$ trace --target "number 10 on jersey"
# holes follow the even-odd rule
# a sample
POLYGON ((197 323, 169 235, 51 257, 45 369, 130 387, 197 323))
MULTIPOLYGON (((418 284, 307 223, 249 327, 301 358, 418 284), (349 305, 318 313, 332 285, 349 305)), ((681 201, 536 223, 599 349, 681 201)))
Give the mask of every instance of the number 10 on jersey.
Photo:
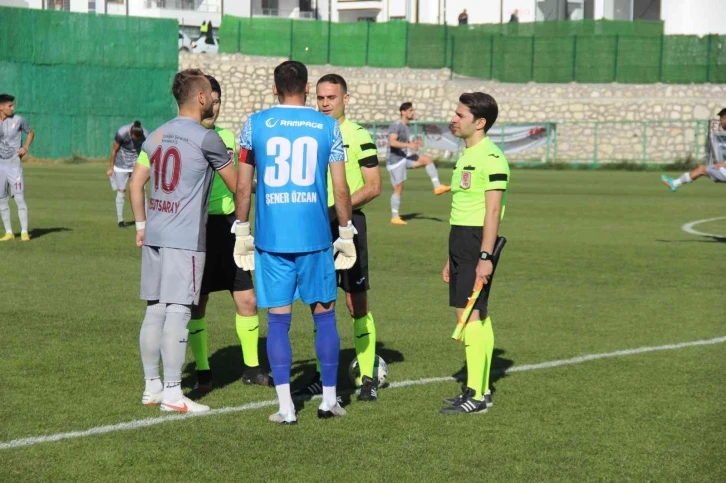
POLYGON ((264 177, 264 181, 267 186, 274 187, 283 187, 291 181, 294 185, 304 187, 314 185, 316 176, 318 144, 315 138, 306 136, 295 139, 292 143, 289 139, 277 136, 269 139, 267 143, 267 156, 274 157, 275 166, 266 166, 264 177))

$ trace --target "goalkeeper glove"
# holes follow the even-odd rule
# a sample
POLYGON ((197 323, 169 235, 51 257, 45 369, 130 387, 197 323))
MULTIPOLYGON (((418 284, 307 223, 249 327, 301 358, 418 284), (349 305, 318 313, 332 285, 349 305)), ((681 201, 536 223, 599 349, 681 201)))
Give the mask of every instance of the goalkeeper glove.
POLYGON ((232 227, 232 233, 235 233, 236 239, 234 249, 234 259, 237 266, 246 271, 251 271, 255 269, 254 252, 254 239, 250 233, 250 226, 249 222, 245 222, 235 221, 232 227))
POLYGON ((333 244, 334 250, 335 266, 336 270, 346 270, 351 268, 356 262, 356 252, 353 239, 357 231, 350 220, 346 227, 339 227, 339 237, 333 244))

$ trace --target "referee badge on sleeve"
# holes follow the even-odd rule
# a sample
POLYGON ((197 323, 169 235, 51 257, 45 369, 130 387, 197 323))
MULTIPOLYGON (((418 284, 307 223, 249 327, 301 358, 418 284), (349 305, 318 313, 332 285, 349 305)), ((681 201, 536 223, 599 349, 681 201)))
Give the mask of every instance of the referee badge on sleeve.
POLYGON ((460 188, 465 190, 470 188, 471 184, 471 180, 472 172, 470 171, 464 170, 462 173, 460 181, 460 188))

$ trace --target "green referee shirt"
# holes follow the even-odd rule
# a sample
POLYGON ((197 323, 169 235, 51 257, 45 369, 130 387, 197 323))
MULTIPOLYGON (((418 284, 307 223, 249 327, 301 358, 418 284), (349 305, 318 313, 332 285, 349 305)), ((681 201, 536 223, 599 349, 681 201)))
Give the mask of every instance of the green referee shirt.
MULTIPOLYGON (((209 215, 229 215, 235 211, 235 206, 233 193, 229 190, 219 174, 215 172, 210 197, 208 211, 209 215)), ((224 128, 214 127, 215 131, 219 134, 235 164, 237 163, 235 136, 233 132, 224 128)), ((136 162, 143 166, 150 167, 148 155, 142 150, 138 157, 136 162)))
MULTIPOLYGON (((347 183, 351 194, 362 188, 365 184, 361 169, 362 167, 369 168, 378 166, 377 150, 376 146, 367 130, 359 125, 347 119, 339 126, 346 151, 346 162, 345 166, 347 183)), ((328 207, 334 206, 334 201, 332 180, 328 169, 328 207)))
POLYGON ((503 190, 501 213, 501 219, 504 215, 507 196, 507 189, 510 177, 510 170, 506 159, 502 152, 489 137, 485 137, 475 145, 466 149, 458 160, 453 172, 451 185, 452 189, 452 204, 450 225, 483 227, 486 211, 485 192, 492 190, 503 190))

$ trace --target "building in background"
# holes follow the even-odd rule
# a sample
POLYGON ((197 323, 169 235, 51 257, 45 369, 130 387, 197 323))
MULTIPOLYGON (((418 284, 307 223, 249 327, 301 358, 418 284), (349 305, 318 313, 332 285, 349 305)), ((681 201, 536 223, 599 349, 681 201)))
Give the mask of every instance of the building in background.
POLYGON ((405 20, 414 23, 457 25, 459 16, 463 10, 467 10, 469 25, 508 22, 514 10, 518 10, 519 22, 555 20, 609 19, 614 20, 664 20, 666 34, 688 34, 693 35, 726 34, 726 0, 0 0, 0 5, 102 13, 176 19, 184 26, 200 26, 203 21, 211 20, 214 26, 219 27, 223 14, 241 17, 278 17, 282 18, 331 20, 341 22, 405 20))

